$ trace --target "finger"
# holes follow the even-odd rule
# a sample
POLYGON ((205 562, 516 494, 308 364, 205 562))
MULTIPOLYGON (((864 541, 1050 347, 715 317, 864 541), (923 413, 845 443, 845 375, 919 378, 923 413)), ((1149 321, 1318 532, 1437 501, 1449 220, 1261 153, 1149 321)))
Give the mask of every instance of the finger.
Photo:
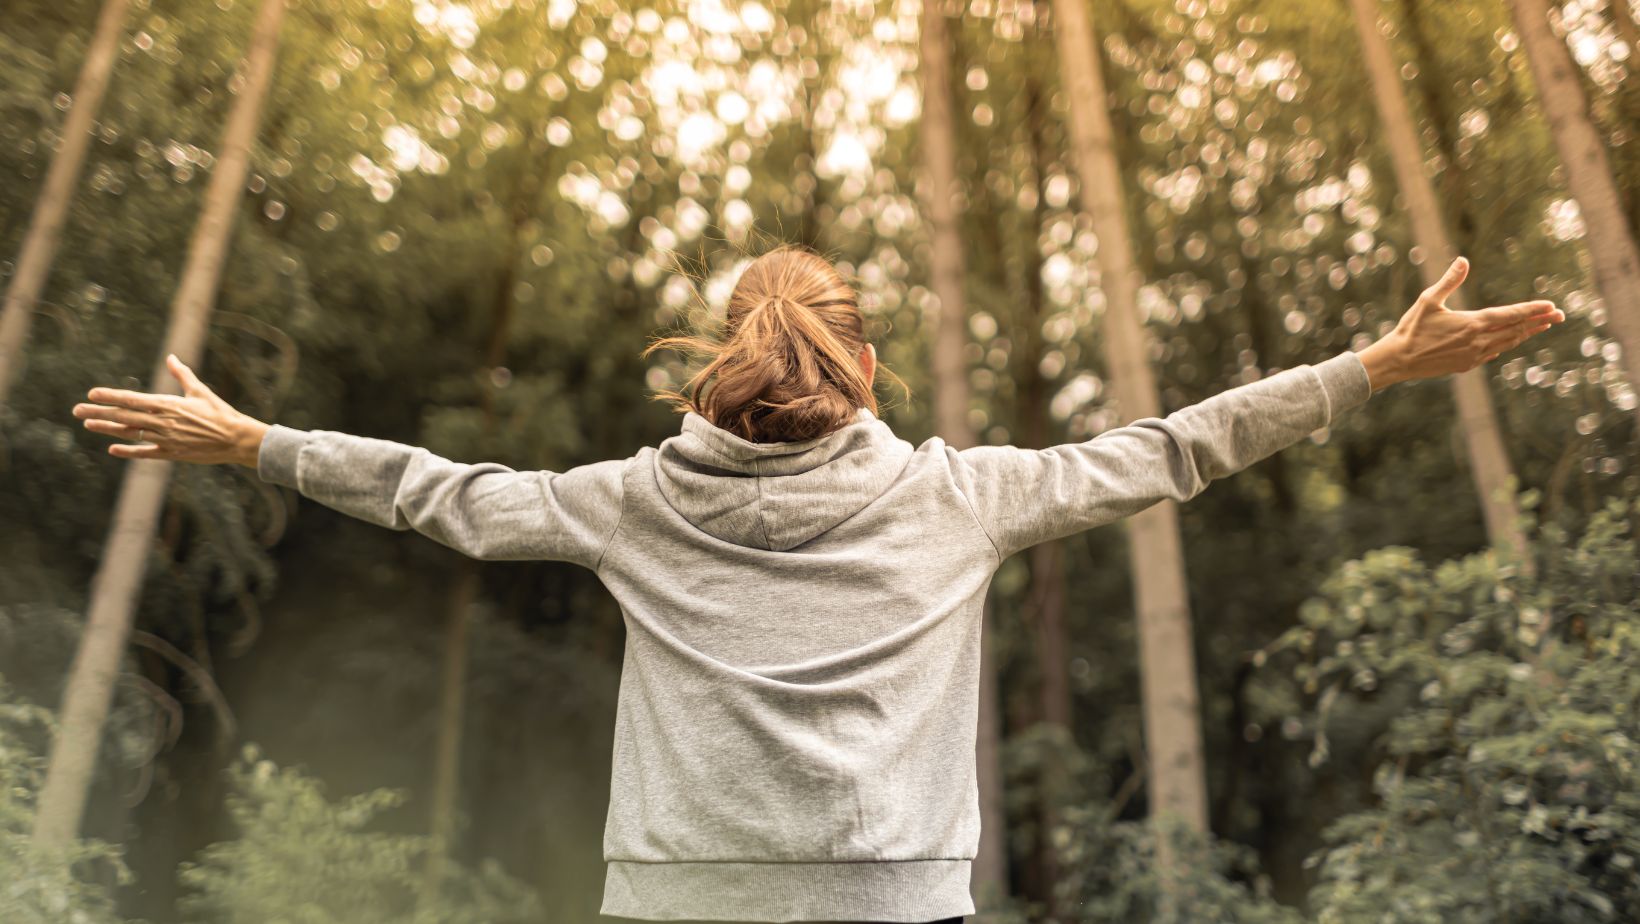
POLYGON ((201 397, 212 393, 208 387, 203 384, 192 370, 173 354, 167 354, 167 365, 169 370, 182 386, 184 394, 193 397, 201 397))
POLYGON ((85 429, 92 432, 117 438, 145 441, 153 436, 153 432, 144 432, 143 428, 131 427, 111 421, 99 419, 89 419, 84 422, 85 429))
POLYGON ((169 408, 173 396, 146 393, 102 387, 90 389, 87 396, 89 400, 100 404, 120 406, 137 410, 158 412, 169 408))
POLYGON ((1509 351, 1523 343, 1532 336, 1547 330, 1547 324, 1530 327, 1516 328, 1500 335, 1496 335, 1484 341, 1483 351, 1489 358, 1509 351))
POLYGON ((1453 262, 1440 279, 1423 293, 1425 298, 1429 301, 1437 304, 1441 303, 1457 289, 1467 277, 1469 264, 1466 258, 1458 257, 1453 262))
POLYGON ((1498 330, 1525 323, 1529 324, 1544 321, 1551 323, 1558 323, 1564 320, 1564 314, 1552 302, 1540 300, 1482 309, 1471 312, 1471 316, 1481 322, 1483 330, 1498 330))
POLYGON ((160 459, 165 458, 165 450, 155 444, 141 443, 134 444, 128 443, 115 443, 108 446, 108 453, 116 457, 130 459, 160 459))
POLYGON ((160 430, 166 426, 164 419, 160 416, 124 408, 89 404, 77 404, 74 409, 74 416, 87 420, 96 419, 111 421, 133 427, 160 430))

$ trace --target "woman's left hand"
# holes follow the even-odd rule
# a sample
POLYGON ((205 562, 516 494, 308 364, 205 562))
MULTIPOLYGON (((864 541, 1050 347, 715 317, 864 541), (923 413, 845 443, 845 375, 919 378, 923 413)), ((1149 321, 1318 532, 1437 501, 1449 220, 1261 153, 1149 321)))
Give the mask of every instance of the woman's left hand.
POLYGON ((120 458, 169 460, 205 464, 235 463, 255 468, 267 425, 236 410, 207 387, 174 354, 167 357, 167 367, 182 385, 182 395, 146 393, 99 387, 88 391, 89 403, 76 404, 73 415, 83 419, 87 430, 136 442, 109 445, 108 453, 120 458))
POLYGON ((1541 300, 1470 310, 1451 310, 1444 303, 1468 276, 1468 260, 1458 256, 1438 282, 1423 292, 1388 335, 1362 349, 1358 355, 1366 368, 1373 394, 1397 382, 1468 372, 1519 345, 1526 340, 1565 320, 1565 315, 1551 301, 1541 300))

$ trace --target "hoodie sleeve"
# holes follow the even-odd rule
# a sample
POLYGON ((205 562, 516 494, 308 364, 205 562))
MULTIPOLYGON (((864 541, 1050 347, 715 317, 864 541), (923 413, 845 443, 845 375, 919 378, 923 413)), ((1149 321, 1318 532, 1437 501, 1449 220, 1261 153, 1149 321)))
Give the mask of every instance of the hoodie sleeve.
POLYGON ((958 484, 971 501, 975 515, 1003 558, 1027 547, 1127 517, 1165 499, 1183 502, 1200 494, 1212 480, 1238 472, 1333 422, 1344 412, 1364 403, 1372 393, 1365 367, 1355 352, 1347 351, 1317 364, 1298 365, 1252 383, 1232 388, 1161 418, 1145 418, 1082 442, 1035 450, 1006 446, 984 446, 949 451, 958 484))
POLYGON ((426 450, 393 442, 327 431, 304 431, 275 425, 268 430, 259 451, 258 474, 265 481, 295 489, 303 495, 348 515, 395 530, 413 529, 470 557, 489 560, 561 560, 596 569, 620 519, 623 496, 622 474, 627 460, 614 460, 573 467, 563 472, 537 471, 519 472, 495 463, 467 464, 452 462, 426 450))

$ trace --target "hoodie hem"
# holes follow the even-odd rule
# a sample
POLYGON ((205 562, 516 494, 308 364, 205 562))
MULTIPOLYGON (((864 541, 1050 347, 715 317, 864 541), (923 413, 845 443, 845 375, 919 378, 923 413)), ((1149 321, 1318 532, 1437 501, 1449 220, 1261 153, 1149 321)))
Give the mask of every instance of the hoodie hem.
POLYGON ((920 860, 816 862, 650 862, 610 860, 600 914, 645 920, 707 920, 777 922, 814 921, 867 921, 915 924, 976 913, 970 893, 971 859, 930 859, 920 860))

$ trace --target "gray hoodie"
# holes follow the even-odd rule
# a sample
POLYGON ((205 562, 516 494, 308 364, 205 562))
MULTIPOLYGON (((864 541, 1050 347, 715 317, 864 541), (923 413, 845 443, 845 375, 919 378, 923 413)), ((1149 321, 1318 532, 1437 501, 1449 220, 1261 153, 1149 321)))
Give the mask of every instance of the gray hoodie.
POLYGON ((551 472, 455 463, 411 446, 329 432, 272 427, 260 448, 260 476, 345 513, 394 529, 413 529, 476 558, 569 560, 593 570, 619 603, 628 629, 618 701, 604 856, 608 863, 602 913, 654 920, 925 922, 974 912, 968 881, 980 834, 975 758, 982 603, 1000 561, 1029 546, 1123 518, 1163 499, 1190 500, 1216 478, 1229 475, 1319 430, 1369 398, 1369 379, 1356 353, 1348 352, 1228 390, 1162 418, 1146 418, 1083 442, 1037 450, 991 445, 957 451, 936 437, 913 446, 863 407, 854 422, 820 439, 753 444, 688 413, 678 434, 628 457, 551 472))

